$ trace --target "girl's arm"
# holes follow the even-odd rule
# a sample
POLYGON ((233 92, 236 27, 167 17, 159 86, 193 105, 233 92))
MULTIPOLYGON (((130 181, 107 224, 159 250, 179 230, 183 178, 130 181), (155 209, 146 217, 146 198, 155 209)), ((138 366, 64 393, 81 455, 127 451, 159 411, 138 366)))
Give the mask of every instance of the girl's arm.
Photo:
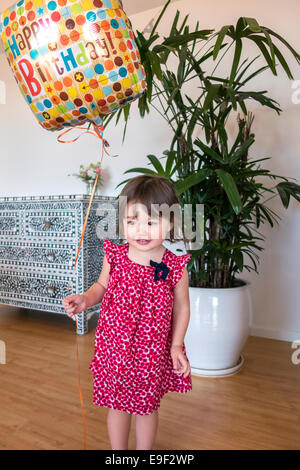
POLYGON ((101 302, 104 296, 108 284, 110 273, 109 275, 110 269, 110 265, 107 260, 106 255, 104 255, 103 263, 101 272, 97 282, 92 285, 87 291, 83 293, 86 303, 86 308, 90 307, 97 304, 101 302))
POLYGON ((190 313, 189 286, 189 280, 187 268, 185 266, 181 279, 177 283, 174 290, 173 316, 172 337, 172 342, 171 347, 178 346, 182 347, 187 328, 189 323, 190 313))

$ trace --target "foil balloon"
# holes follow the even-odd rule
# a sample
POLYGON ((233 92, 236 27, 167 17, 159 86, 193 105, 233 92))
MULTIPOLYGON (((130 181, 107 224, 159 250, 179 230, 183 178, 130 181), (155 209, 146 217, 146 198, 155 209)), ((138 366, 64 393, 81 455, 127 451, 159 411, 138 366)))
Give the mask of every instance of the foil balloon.
POLYGON ((140 61, 140 55, 136 44, 131 22, 126 15, 121 0, 21 0, 0 15, 0 33, 6 56, 20 90, 40 124, 44 128, 52 131, 59 130, 66 126, 75 126, 90 121, 97 125, 102 122, 101 117, 116 111, 137 98, 146 90, 145 71, 140 61))

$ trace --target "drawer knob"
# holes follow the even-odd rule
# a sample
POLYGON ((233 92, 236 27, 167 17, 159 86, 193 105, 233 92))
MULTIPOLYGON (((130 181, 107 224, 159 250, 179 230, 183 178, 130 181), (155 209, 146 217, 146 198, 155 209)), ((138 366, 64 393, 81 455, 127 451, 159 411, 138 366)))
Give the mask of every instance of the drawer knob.
POLYGON ((52 224, 50 220, 45 220, 44 223, 45 228, 50 228, 52 224))
POLYGON ((55 286, 48 286, 48 293, 51 295, 55 294, 56 290, 55 286))
POLYGON ((55 259, 55 254, 52 252, 49 253, 48 252, 46 256, 49 261, 54 261, 55 259))

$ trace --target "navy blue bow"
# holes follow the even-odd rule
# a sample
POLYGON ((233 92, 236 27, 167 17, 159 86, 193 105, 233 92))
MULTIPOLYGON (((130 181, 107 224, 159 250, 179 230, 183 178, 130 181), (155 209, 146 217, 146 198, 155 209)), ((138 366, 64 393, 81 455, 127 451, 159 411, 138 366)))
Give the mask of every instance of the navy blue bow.
POLYGON ((153 267, 155 267, 154 280, 157 281, 160 279, 165 280, 169 272, 169 268, 167 267, 165 263, 162 262, 158 263, 154 261, 150 260, 150 265, 153 267), (161 277, 158 276, 158 275, 161 270, 162 272, 161 277))

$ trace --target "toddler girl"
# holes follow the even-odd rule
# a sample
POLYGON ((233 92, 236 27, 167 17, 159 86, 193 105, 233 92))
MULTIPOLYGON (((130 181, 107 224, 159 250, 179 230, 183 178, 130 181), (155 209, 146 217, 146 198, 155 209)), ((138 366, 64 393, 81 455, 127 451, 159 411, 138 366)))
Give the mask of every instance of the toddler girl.
POLYGON ((168 218, 152 204, 179 205, 177 193, 171 182, 163 177, 142 175, 131 179, 125 186, 120 194, 126 202, 123 220, 118 221, 123 224, 123 231, 127 243, 117 245, 106 238, 103 243, 105 253, 101 273, 97 282, 89 289, 81 295, 71 295, 63 300, 63 304, 69 316, 79 313, 91 306, 101 302, 101 308, 95 335, 94 356, 89 366, 94 378, 93 404, 109 408, 107 420, 108 430, 112 449, 128 449, 128 441, 131 423, 131 416, 135 414, 136 434, 136 449, 148 450, 152 448, 158 425, 158 410, 163 395, 170 391, 185 393, 192 389, 190 366, 186 354, 184 339, 189 320, 189 297, 187 263, 191 258, 190 254, 176 255, 162 245, 170 233, 170 242, 174 242, 174 212, 168 218))

